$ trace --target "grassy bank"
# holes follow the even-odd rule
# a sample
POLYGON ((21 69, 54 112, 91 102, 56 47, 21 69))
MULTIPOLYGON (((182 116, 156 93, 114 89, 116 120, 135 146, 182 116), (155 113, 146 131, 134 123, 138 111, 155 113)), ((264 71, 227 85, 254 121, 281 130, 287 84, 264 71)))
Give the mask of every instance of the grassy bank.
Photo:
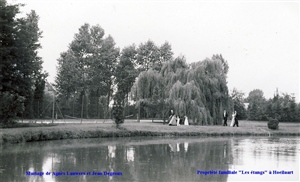
POLYGON ((35 124, 37 123, 12 123, 2 124, 1 122, 0 127, 1 128, 16 128, 31 127, 49 127, 58 125, 59 124, 55 124, 49 123, 50 124, 45 123, 41 123, 35 124))
POLYGON ((133 122, 125 122, 118 130, 112 122, 104 123, 97 123, 79 124, 77 123, 59 124, 55 126, 47 127, 33 127, 11 128, 6 128, 0 129, 0 143, 13 143, 37 141, 50 140, 70 139, 91 138, 120 137, 147 136, 275 136, 300 136, 300 123, 279 123, 279 130, 271 130, 267 128, 267 122, 245 121, 240 121, 240 127, 208 126, 170 126, 159 123, 143 122, 139 123, 133 122))

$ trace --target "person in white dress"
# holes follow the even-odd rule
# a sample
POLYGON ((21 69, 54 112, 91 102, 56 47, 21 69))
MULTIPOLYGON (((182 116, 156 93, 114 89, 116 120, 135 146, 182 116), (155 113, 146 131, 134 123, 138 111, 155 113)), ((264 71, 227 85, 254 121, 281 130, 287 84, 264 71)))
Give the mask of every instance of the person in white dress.
POLYGON ((186 116, 185 115, 184 125, 189 125, 188 121, 188 117, 186 116))
POLYGON ((233 127, 235 120, 235 113, 237 112, 233 112, 232 115, 232 120, 230 126, 233 127))
POLYGON ((179 126, 180 126, 180 117, 178 116, 176 116, 176 125, 179 126))
POLYGON ((175 120, 177 119, 175 115, 174 115, 172 116, 171 117, 169 124, 168 122, 169 126, 176 126, 177 121, 175 120))

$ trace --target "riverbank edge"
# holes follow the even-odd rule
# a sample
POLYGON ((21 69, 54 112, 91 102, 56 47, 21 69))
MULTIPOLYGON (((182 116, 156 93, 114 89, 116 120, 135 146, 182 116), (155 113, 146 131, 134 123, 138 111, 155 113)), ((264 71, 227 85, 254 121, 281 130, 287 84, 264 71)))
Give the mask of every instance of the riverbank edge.
POLYGON ((51 131, 47 127, 43 128, 39 128, 38 130, 29 130, 17 132, 0 132, 1 137, 0 144, 9 143, 17 143, 39 141, 53 140, 70 139, 100 138, 119 137, 132 137, 159 136, 166 137, 188 136, 211 137, 221 137, 244 136, 300 136, 300 132, 288 132, 259 130, 246 132, 242 131, 230 131, 232 132, 224 131, 195 131, 153 131, 145 129, 141 130, 129 130, 131 129, 121 127, 118 129, 114 127, 104 129, 92 128, 86 128, 77 130, 67 129, 66 128, 55 131, 51 131))

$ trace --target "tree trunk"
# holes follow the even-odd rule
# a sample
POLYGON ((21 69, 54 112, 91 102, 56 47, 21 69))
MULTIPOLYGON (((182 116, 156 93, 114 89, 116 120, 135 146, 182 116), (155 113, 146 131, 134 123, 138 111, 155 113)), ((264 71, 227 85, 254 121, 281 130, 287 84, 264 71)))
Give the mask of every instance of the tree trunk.
POLYGON ((109 107, 110 97, 111 92, 110 89, 109 89, 107 101, 106 111, 105 116, 105 120, 106 118, 106 116, 109 111, 109 107))
POLYGON ((138 101, 138 109, 137 122, 140 122, 140 103, 138 101))
POLYGON ((36 118, 39 118, 39 99, 38 102, 38 109, 37 107, 38 117, 36 118))
POLYGON ((86 116, 86 119, 89 119, 88 109, 89 111, 88 107, 88 103, 89 97, 88 99, 88 94, 84 94, 86 99, 85 100, 86 116))
POLYGON ((96 113, 97 115, 97 119, 99 119, 99 112, 100 114, 99 109, 99 103, 100 99, 99 92, 99 87, 97 90, 97 95, 96 93, 97 99, 97 109, 96 113))
POLYGON ((83 107, 84 103, 83 105, 84 99, 84 95, 82 95, 82 102, 81 115, 81 122, 82 124, 83 116, 83 107))
POLYGON ((126 102, 125 101, 127 97, 127 95, 126 93, 124 100, 122 102, 123 111, 122 113, 124 120, 125 118, 125 114, 126 106, 126 102))
POLYGON ((74 118, 74 113, 75 101, 75 95, 73 98, 73 107, 72 109, 73 111, 72 110, 73 114, 72 112, 73 116, 74 118))
POLYGON ((97 96, 97 119, 100 119, 99 104, 99 96, 97 96))
POLYGON ((54 115, 55 101, 55 93, 53 96, 53 101, 52 114, 52 124, 54 121, 54 115))

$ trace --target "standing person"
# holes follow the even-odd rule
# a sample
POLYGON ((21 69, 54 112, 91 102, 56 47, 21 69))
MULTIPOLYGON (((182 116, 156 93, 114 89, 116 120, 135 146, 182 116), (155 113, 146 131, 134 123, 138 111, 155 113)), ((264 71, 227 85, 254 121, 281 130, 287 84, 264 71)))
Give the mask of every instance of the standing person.
POLYGON ((175 114, 173 110, 171 109, 169 112, 168 124, 169 123, 170 123, 171 120, 174 115, 175 114))
POLYGON ((184 119, 184 125, 189 125, 188 121, 188 117, 186 116, 184 117, 185 121, 184 119))
POLYGON ((176 119, 176 126, 180 126, 180 118, 177 114, 176 119))
POLYGON ((179 124, 182 125, 184 125, 184 117, 180 116, 179 115, 180 120, 179 124))
POLYGON ((173 116, 175 114, 173 110, 171 109, 169 113, 169 118, 173 116))
POLYGON ((235 113, 234 123, 233 127, 235 127, 235 124, 238 128, 239 127, 238 125, 238 121, 237 117, 238 119, 237 115, 238 117, 236 110, 235 113))
POLYGON ((169 120, 169 124, 168 122, 169 126, 176 126, 177 124, 177 118, 173 110, 171 110, 170 113, 169 120))
POLYGON ((168 122, 169 126, 176 126, 177 124, 177 118, 174 114, 173 117, 172 115, 169 123, 168 122))
POLYGON ((227 126, 227 120, 228 114, 226 110, 224 110, 223 117, 224 122, 223 126, 227 126))
POLYGON ((233 127, 235 120, 235 110, 232 114, 232 118, 230 126, 233 127))

